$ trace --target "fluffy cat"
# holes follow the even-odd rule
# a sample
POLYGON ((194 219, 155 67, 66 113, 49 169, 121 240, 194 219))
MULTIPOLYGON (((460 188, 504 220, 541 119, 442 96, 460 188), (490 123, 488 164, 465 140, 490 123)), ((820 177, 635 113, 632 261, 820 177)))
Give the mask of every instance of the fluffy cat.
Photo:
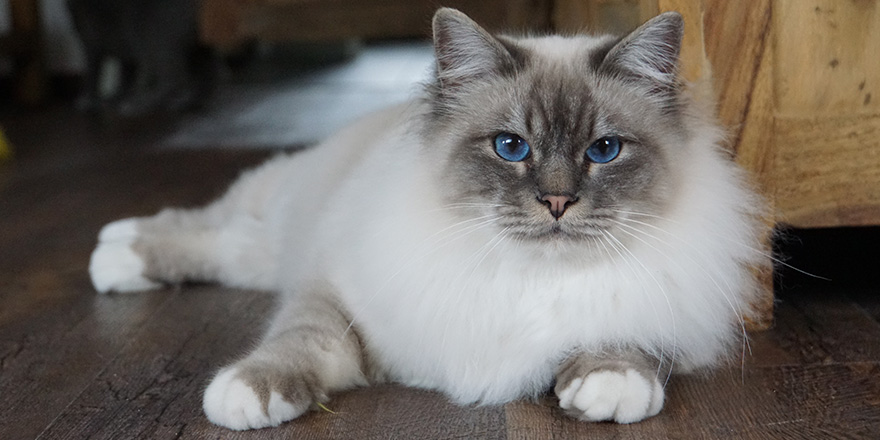
POLYGON ((625 37, 493 37, 457 10, 440 9, 433 20, 437 75, 418 99, 366 117, 311 150, 277 158, 243 175, 221 199, 200 210, 166 210, 155 216, 122 220, 104 226, 89 269, 98 292, 139 291, 194 279, 283 292, 285 301, 259 346, 246 357, 220 370, 204 393, 204 410, 212 422, 237 430, 273 426, 298 417, 336 392, 385 380, 442 391, 457 403, 497 404, 543 393, 553 385, 561 407, 577 419, 631 423, 657 414, 664 404, 664 385, 670 373, 715 365, 745 337, 742 322, 758 289, 749 267, 768 263, 760 250, 762 202, 747 186, 741 172, 722 149, 722 137, 709 112, 692 100, 676 75, 683 25, 678 13, 663 13, 625 37))

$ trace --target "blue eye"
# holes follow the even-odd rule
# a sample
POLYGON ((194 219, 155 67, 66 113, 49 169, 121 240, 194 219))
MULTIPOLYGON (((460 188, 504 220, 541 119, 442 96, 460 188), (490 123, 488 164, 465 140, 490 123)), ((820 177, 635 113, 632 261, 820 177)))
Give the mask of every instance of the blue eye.
POLYGON ((593 143, 586 151, 586 155, 589 160, 595 163, 603 164, 612 161, 619 155, 621 148, 620 140, 617 137, 612 136, 602 138, 593 143))
POLYGON ((530 153, 530 146, 525 140, 516 134, 506 133, 501 133, 496 136, 494 140, 495 151, 500 157, 508 161, 514 162, 518 162, 522 161, 528 157, 530 153))

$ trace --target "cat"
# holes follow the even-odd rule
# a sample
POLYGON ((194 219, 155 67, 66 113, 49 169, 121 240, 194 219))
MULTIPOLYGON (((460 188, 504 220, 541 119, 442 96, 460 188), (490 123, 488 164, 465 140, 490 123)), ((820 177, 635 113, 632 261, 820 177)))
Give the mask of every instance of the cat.
POLYGON ((197 107, 206 101, 215 89, 220 69, 219 59, 211 49, 199 43, 197 28, 198 2, 191 0, 156 0, 148 2, 133 2, 113 0, 67 0, 67 6, 83 47, 86 61, 83 90, 76 104, 81 110, 125 116, 138 116, 160 110, 183 110, 197 107), (118 66, 115 72, 107 66, 118 66))
POLYGON ((710 110, 677 75, 684 20, 672 11, 655 17, 625 37, 494 37, 458 10, 440 8, 432 21, 437 73, 414 100, 365 117, 314 148, 274 159, 242 175, 222 198, 201 209, 168 209, 154 216, 120 220, 103 227, 90 262, 90 274, 98 292, 135 292, 192 280, 283 292, 284 301, 259 346, 244 358, 218 371, 204 393, 203 410, 213 423, 238 430, 275 426, 298 417, 340 391, 385 381, 439 391, 458 403, 498 404, 554 390, 563 411, 581 420, 632 423, 658 414, 664 403, 664 387, 670 374, 716 366, 745 341, 744 320, 760 287, 749 267, 769 264, 762 250, 764 204, 723 147, 723 136, 710 110))

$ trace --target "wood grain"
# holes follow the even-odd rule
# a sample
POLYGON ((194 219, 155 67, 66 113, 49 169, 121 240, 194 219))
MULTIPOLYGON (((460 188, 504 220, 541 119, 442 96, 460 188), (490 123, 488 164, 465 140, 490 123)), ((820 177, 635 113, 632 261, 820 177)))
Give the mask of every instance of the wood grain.
POLYGON ((804 227, 828 225, 876 225, 880 216, 880 114, 827 117, 776 117, 773 126, 774 143, 771 149, 773 153, 772 177, 775 203, 781 214, 779 220, 792 225, 804 227))
POLYGON ((706 63, 705 46, 702 16, 704 12, 702 0, 656 0, 658 12, 675 11, 680 13, 684 19, 684 33, 680 57, 680 70, 682 77, 688 81, 695 82, 705 78, 709 68, 706 63))
POLYGON ((713 67, 713 79, 719 94, 719 113, 723 122, 730 127, 738 162, 751 171, 775 207, 775 221, 802 227, 877 225, 880 221, 880 158, 877 153, 878 103, 871 100, 880 81, 880 30, 880 18, 876 1, 845 2, 827 1, 754 1, 745 9, 731 2, 707 0, 703 4, 704 40, 707 56, 713 67))
POLYGON ((571 34, 584 33, 606 33, 616 35, 624 35, 634 29, 642 23, 641 0, 599 0, 595 1, 563 0, 553 1, 552 18, 553 29, 558 32, 571 34))
POLYGON ((795 0, 777 0, 774 5, 773 24, 776 55, 774 68, 775 106, 778 115, 786 117, 808 117, 875 114, 880 113, 880 99, 876 99, 880 90, 880 8, 877 1, 795 0))
MULTIPOLYGON (((90 381, 89 385, 76 397, 76 401, 63 409, 42 434, 48 438, 59 438, 70 432, 93 438, 173 438, 187 432, 192 423, 197 427, 210 428, 201 413, 201 392, 215 370, 224 364, 232 361, 259 338, 265 320, 274 307, 272 294, 231 290, 218 291, 211 287, 190 289, 186 292, 170 291, 147 293, 144 297, 165 298, 164 304, 147 324, 131 337, 129 341, 90 381)), ((96 297, 97 304, 127 299, 109 296, 96 297)))
POLYGON ((706 0, 703 16, 704 27, 703 32, 708 62, 711 64, 711 77, 717 94, 719 118, 728 129, 734 150, 739 152, 741 163, 750 163, 744 155, 750 153, 743 150, 740 135, 745 125, 754 121, 746 121, 747 116, 751 111, 761 114, 760 102, 751 102, 753 97, 769 38, 770 22, 770 0, 753 0, 747 9, 735 3, 721 0, 706 0))

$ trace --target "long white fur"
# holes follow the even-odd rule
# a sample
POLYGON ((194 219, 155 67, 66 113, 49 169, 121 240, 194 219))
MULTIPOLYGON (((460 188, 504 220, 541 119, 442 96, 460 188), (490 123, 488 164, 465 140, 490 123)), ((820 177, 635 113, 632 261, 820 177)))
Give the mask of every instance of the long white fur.
POLYGON ((277 248, 275 278, 257 282, 289 292, 315 279, 326 279, 336 286, 374 356, 395 380, 411 385, 442 390, 459 402, 497 403, 542 391, 550 384, 556 364, 573 349, 599 350, 610 345, 636 346, 675 361, 677 368, 690 369, 714 364, 741 335, 735 330, 751 298, 751 278, 741 262, 758 261, 759 255, 749 244, 752 232, 747 213, 739 210, 753 202, 735 167, 718 151, 719 133, 709 124, 697 125, 690 145, 681 146, 689 164, 673 211, 666 219, 626 212, 624 222, 641 240, 608 238, 603 244, 610 256, 601 262, 574 248, 545 249, 506 238, 487 215, 467 222, 455 215, 455 207, 444 209, 437 177, 443 153, 433 151, 408 129, 409 117, 425 110, 420 103, 412 102, 372 115, 309 152, 277 159, 242 179, 227 199, 247 200, 269 236, 284 237, 277 248))

